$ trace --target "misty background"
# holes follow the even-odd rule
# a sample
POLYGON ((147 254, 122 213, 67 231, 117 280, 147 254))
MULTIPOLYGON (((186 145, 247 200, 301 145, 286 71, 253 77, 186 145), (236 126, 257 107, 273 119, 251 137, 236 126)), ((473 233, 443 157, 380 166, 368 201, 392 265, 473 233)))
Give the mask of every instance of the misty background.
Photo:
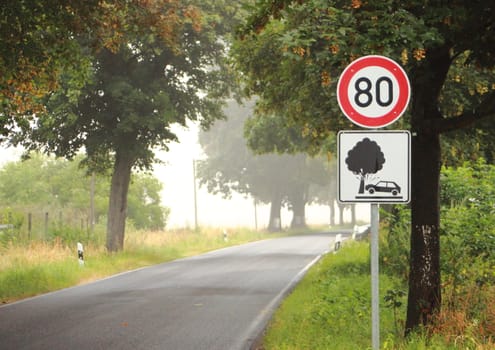
MULTIPOLYGON (((198 124, 189 122, 187 128, 177 125, 172 128, 177 135, 180 142, 169 143, 169 151, 157 150, 157 157, 162 163, 154 165, 153 175, 164 185, 161 194, 161 204, 170 209, 166 229, 179 228, 191 228, 195 227, 194 185, 193 162, 208 159, 199 142, 200 128, 198 124)), ((197 177, 196 182, 197 219, 200 226, 234 228, 239 227, 247 227, 261 229, 267 228, 269 219, 270 209, 269 205, 261 203, 254 204, 254 198, 234 192, 228 200, 221 195, 209 193, 205 185, 201 186, 197 177)), ((330 210, 328 205, 310 204, 306 206, 306 224, 311 225, 330 225, 330 210)), ((23 152, 22 148, 11 148, 1 147, 0 168, 10 162, 20 161, 23 152)), ((357 220, 367 222, 369 221, 369 204, 357 204, 356 209, 357 220)), ((286 206, 281 209, 281 228, 289 228, 292 215, 286 206)), ((350 207, 343 210, 344 221, 348 223, 352 221, 350 207)), ((339 221, 339 208, 334 202, 335 220, 339 221)), ((226 120, 218 120, 213 127, 226 123, 226 120)))

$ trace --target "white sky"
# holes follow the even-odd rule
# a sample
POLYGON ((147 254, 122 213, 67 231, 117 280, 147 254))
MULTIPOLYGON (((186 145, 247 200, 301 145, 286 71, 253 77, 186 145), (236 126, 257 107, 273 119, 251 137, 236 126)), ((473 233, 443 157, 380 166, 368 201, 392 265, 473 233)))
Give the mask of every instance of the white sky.
MULTIPOLYGON (((204 154, 198 142, 198 127, 190 124, 189 129, 179 128, 175 129, 181 143, 170 144, 169 152, 159 152, 159 158, 167 164, 155 166, 155 175, 164 183, 164 189, 162 193, 162 203, 171 209, 168 227, 194 227, 194 196, 193 159, 204 159, 204 154)), ((198 188, 197 192, 198 226, 230 227, 255 227, 255 212, 253 199, 244 197, 240 195, 235 195, 228 201, 219 196, 209 194, 205 188, 198 188)), ((329 224, 329 208, 325 206, 311 205, 306 207, 306 219, 308 224, 329 224)), ((268 225, 269 205, 257 205, 257 228, 264 228, 268 225)), ((369 206, 365 204, 358 206, 358 219, 369 221, 369 206)), ((281 214, 282 227, 289 226, 293 215, 285 209, 281 214)), ((344 219, 350 221, 350 211, 345 211, 344 219)))
MULTIPOLYGON (((179 138, 179 143, 169 144, 169 152, 158 151, 158 158, 166 164, 157 164, 154 169, 154 174, 163 184, 163 190, 161 194, 163 205, 171 209, 167 228, 186 227, 193 228, 195 224, 194 203, 193 160, 205 158, 198 141, 198 126, 190 125, 188 129, 179 127, 174 129, 179 138)), ((223 228, 248 227, 255 228, 255 210, 253 200, 236 194, 229 200, 225 200, 220 196, 210 195, 205 188, 198 188, 197 193, 197 208, 198 226, 203 226, 223 228)), ((306 207, 306 219, 308 224, 329 224, 329 207, 312 205, 306 207)), ((7 162, 18 160, 23 152, 19 149, 7 148, 0 148, 0 167, 7 162)), ((257 205, 257 229, 263 229, 268 225, 269 213, 269 205, 257 205)), ((357 212, 358 219, 369 221, 369 206, 365 204, 359 204, 357 212)), ((283 210, 281 219, 283 228, 289 226, 292 215, 287 210, 283 210)), ((345 220, 350 221, 350 211, 346 210, 344 214, 345 220)))

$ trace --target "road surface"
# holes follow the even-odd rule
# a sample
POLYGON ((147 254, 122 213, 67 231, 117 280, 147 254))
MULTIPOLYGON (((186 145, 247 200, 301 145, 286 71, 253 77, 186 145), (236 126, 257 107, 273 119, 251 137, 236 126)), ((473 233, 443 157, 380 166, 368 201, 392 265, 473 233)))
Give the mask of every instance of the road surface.
POLYGON ((332 249, 335 233, 325 233, 266 240, 219 250, 198 256, 174 261, 125 273, 95 282, 51 293, 0 307, 0 349, 43 349, 117 349, 224 350, 249 349, 260 334, 280 301, 322 253, 332 249))

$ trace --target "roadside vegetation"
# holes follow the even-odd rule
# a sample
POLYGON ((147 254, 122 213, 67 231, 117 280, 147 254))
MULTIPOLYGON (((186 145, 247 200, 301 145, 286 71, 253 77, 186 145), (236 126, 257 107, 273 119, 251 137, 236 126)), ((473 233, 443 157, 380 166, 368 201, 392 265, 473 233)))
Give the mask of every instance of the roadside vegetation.
MULTIPOLYGON (((482 350, 495 348, 495 218, 493 214, 495 199, 495 167, 481 160, 456 168, 443 168, 442 173, 442 192, 441 261, 443 297, 441 310, 433 316, 428 325, 404 338, 407 298, 410 209, 404 206, 383 207, 380 233, 380 311, 381 349, 415 350, 420 349, 471 349, 482 350)), ((369 242, 349 242, 336 254, 328 254, 311 270, 275 314, 259 348, 264 350, 297 349, 371 349, 371 306, 369 252, 369 242)))
MULTIPOLYGON (((274 238, 274 234, 243 229, 228 230, 226 238, 223 230, 212 228, 203 228, 198 231, 188 229, 178 230, 156 231, 129 230, 124 251, 116 253, 108 253, 104 246, 104 231, 88 240, 84 238, 84 266, 79 266, 76 242, 60 236, 53 240, 11 241, 0 245, 0 303, 6 303, 32 296, 56 290, 85 283, 118 273, 138 268, 198 254, 220 248, 266 238, 274 238)), ((87 237, 86 232, 81 232, 82 237, 87 237)))

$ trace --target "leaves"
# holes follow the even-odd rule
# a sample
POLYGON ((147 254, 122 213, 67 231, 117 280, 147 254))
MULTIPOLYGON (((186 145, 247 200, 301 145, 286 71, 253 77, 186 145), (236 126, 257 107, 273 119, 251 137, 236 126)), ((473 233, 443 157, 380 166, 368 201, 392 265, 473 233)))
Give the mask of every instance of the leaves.
MULTIPOLYGON (((79 156, 73 161, 69 162, 65 160, 51 158, 37 154, 31 154, 29 160, 7 163, 0 171, 0 201, 3 207, 8 206, 13 207, 20 211, 29 208, 34 211, 49 210, 55 212, 63 209, 82 213, 87 216, 90 200, 90 176, 88 176, 88 169, 81 161, 83 156, 79 156)), ((162 186, 158 179, 147 174, 134 174, 129 190, 128 209, 129 218, 137 228, 161 229, 165 226, 168 210, 160 205, 160 193, 162 186)), ((96 176, 95 201, 95 211, 96 217, 104 216, 108 207, 109 179, 108 173, 96 176)))
MULTIPOLYGON (((337 78, 348 63, 358 57, 369 54, 382 54, 403 63, 412 80, 417 79, 418 67, 427 65, 428 52, 433 56, 433 49, 445 44, 451 48, 450 54, 454 63, 452 71, 459 71, 457 62, 464 56, 463 87, 474 85, 460 95, 452 96, 451 80, 447 81, 442 92, 441 101, 449 117, 452 107, 463 110, 469 91, 473 97, 490 91, 494 74, 490 69, 495 63, 494 58, 489 63, 486 47, 468 39, 466 35, 467 28, 479 28, 481 19, 488 27, 494 12, 472 2, 460 2, 452 6, 445 6, 439 3, 430 3, 426 6, 420 1, 401 2, 391 1, 359 2, 325 2, 314 0, 302 2, 294 1, 283 2, 267 1, 253 11, 251 17, 247 20, 233 49, 236 65, 246 76, 247 89, 251 94, 260 96, 260 113, 269 113, 284 115, 298 126, 311 129, 308 134, 316 135, 313 141, 317 146, 332 131, 349 128, 335 103, 335 93, 337 78), (269 4, 274 5, 276 16, 268 18, 269 4), (253 22, 262 18, 262 30, 253 28, 253 22), (477 57, 483 57, 478 67, 472 64, 477 57), (275 5, 283 3, 282 9, 275 5), (476 77, 472 76, 474 72, 478 72, 476 77)), ((470 99, 470 109, 474 108, 480 100, 470 99)), ((481 35, 487 44, 490 40, 485 35, 486 28, 481 35)))

